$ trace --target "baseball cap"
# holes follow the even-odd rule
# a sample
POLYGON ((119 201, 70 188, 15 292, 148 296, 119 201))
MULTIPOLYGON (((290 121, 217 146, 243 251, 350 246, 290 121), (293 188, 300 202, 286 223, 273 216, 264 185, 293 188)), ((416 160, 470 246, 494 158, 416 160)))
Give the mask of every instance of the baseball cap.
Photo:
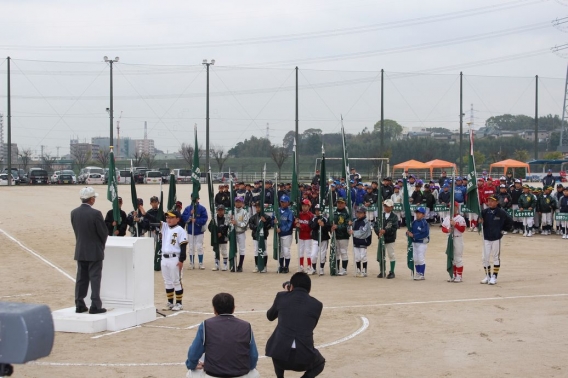
POLYGON ((515 179, 514 183, 521 183, 521 180, 519 179, 515 179))
POLYGON ((388 207, 392 207, 394 206, 394 202, 390 199, 388 199, 384 201, 383 204, 388 207))
POLYGON ((367 209, 365 206, 360 206, 358 207, 356 212, 359 213, 361 212, 364 213, 368 210, 367 209))
POLYGON ((550 169, 549 168, 547 172, 550 173, 553 171, 550 169))
POLYGON ((311 202, 307 199, 305 199, 301 201, 302 205, 311 205, 311 202))
POLYGON ((266 180, 265 183, 268 184, 272 184, 272 180, 266 180))
POLYGON ((497 200, 496 196, 492 195, 487 198, 489 200, 493 200, 497 201, 497 200))
POLYGON ((443 188, 448 188, 451 186, 449 184, 445 183, 443 186, 443 188))
POLYGON ((236 197, 235 200, 235 202, 244 202, 244 201, 243 197, 236 197))
POLYGON ((221 205, 218 205, 216 209, 219 210, 225 210, 225 206, 223 204, 219 204, 221 205))
POLYGON ((166 213, 166 217, 171 217, 180 218, 180 213, 177 211, 171 211, 166 213))
POLYGON ((498 187, 502 188, 506 188, 506 185, 504 184, 502 184, 498 187))
POLYGON ((426 212, 425 208, 423 207, 420 207, 416 208, 415 212, 419 212, 425 214, 426 212))
POLYGON ((282 195, 280 198, 280 202, 290 202, 290 198, 286 195, 282 195))
POLYGON ((337 200, 338 203, 341 202, 345 203, 345 199, 342 197, 338 197, 337 200))
POLYGON ((316 204, 314 208, 319 210, 320 209, 320 205, 318 204, 316 204))
POLYGON ((527 184, 526 184, 521 187, 524 189, 530 189, 529 185, 527 184))
POLYGON ((564 186, 560 183, 558 183, 556 187, 558 188, 562 188, 564 186))
POLYGON ((398 185, 396 185, 395 184, 394 189, 399 189, 402 187, 398 185))
POLYGON ((98 195, 92 187, 85 187, 80 190, 80 199, 88 199, 94 197, 98 197, 98 195))
POLYGON ((500 179, 500 181, 506 181, 506 177, 505 176, 501 176, 500 179))

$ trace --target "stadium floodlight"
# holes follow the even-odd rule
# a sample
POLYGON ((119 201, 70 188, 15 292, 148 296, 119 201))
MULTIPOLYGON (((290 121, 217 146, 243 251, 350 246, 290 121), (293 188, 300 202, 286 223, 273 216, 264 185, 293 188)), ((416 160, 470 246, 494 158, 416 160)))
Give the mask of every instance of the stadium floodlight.
POLYGON ((201 63, 206 66, 206 73, 207 71, 206 79, 206 146, 205 150, 207 151, 206 155, 206 167, 210 167, 209 160, 209 132, 209 67, 215 64, 215 59, 213 59, 209 62, 206 58, 201 63))
POLYGON ((108 56, 104 56, 104 61, 106 62, 110 61, 108 59, 108 56))

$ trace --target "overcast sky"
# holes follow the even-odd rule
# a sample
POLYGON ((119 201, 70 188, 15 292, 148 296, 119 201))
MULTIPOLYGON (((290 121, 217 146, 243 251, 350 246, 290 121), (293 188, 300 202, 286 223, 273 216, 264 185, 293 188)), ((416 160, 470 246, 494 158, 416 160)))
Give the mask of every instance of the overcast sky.
MULTIPOLYGON (((551 48, 567 43, 568 0, 495 0, 381 1, 359 0, 190 2, 186 1, 60 1, 4 0, 0 17, 0 50, 12 59, 13 143, 39 151, 42 145, 51 153, 67 154, 71 136, 89 140, 93 136, 108 136, 109 68, 102 56, 120 57, 120 62, 114 65, 115 93, 115 119, 121 114, 121 137, 142 138, 144 121, 148 121, 148 137, 155 140, 157 149, 176 151, 182 142, 192 142, 193 126, 197 124, 200 142, 205 136, 205 71, 201 63, 204 58, 217 60, 210 73, 211 107, 211 145, 228 149, 249 136, 265 136, 268 123, 270 140, 281 145, 283 136, 294 127, 294 66, 299 66, 300 104, 299 129, 319 128, 326 132, 338 132, 343 114, 346 129, 354 133, 373 126, 380 116, 380 69, 385 69, 385 117, 394 119, 407 127, 446 127, 455 130, 459 125, 459 72, 464 71, 464 113, 479 128, 488 117, 505 113, 534 115, 535 75, 539 75, 539 114, 561 114, 568 49, 554 53, 551 48)), ((6 60, 0 65, 0 112, 6 113, 6 60)))

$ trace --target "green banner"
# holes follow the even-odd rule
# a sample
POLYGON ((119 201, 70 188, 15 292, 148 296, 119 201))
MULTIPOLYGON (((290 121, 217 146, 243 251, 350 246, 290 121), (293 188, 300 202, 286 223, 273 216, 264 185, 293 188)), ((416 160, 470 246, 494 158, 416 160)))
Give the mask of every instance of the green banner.
POLYGON ((450 210, 448 206, 444 205, 435 205, 434 207, 434 211, 439 212, 449 212, 450 210))
POLYGON ((513 209, 506 209, 507 214, 511 217, 515 216, 513 214, 513 209))
POLYGON ((568 213, 556 213, 555 216, 555 220, 560 221, 568 221, 568 213))
POLYGON ((514 210, 514 215, 515 217, 526 218, 534 217, 534 211, 532 210, 514 210))
POLYGON ((378 209, 378 208, 377 204, 371 204, 368 208, 367 206, 367 211, 377 211, 378 209))
POLYGON ((461 207, 461 212, 464 213, 475 213, 477 212, 473 211, 463 204, 461 207))
POLYGON ((271 204, 264 206, 264 212, 268 212, 270 213, 274 212, 274 206, 271 204))
POLYGON ((397 211, 399 212, 403 211, 403 204, 401 203, 394 203, 393 210, 393 211, 397 211))

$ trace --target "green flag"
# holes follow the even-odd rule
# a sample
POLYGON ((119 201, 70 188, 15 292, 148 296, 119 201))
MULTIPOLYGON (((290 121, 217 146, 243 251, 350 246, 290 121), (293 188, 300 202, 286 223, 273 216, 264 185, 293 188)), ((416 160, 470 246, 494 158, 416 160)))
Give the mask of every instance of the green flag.
MULTIPOLYGON (((386 278, 386 248, 383 235, 379 237, 377 252, 377 261, 379 262, 380 274, 386 278)), ((376 221, 377 225, 377 230, 382 230, 384 226, 383 223, 383 216, 382 193, 382 186, 381 174, 379 171, 378 177, 378 181, 380 184, 378 194, 377 207, 378 213, 376 221)))
MULTIPOLYGON (((337 276, 337 263, 336 258, 337 254, 336 249, 336 240, 335 231, 331 231, 330 244, 330 276, 337 276)), ((330 186, 328 186, 328 202, 329 224, 334 225, 334 212, 333 195, 330 186)))
MULTIPOLYGON (((450 227, 447 244, 446 250, 447 260, 447 271, 451 279, 453 276, 453 266, 454 252, 454 248, 453 239, 454 241, 453 227, 450 227)), ((454 215, 455 207, 455 169, 454 171, 452 181, 451 197, 450 210, 450 220, 452 220, 454 215)))
MULTIPOLYGON (((237 254, 237 249, 236 232, 235 227, 231 222, 229 230, 229 257, 230 271, 234 272, 236 269, 235 258, 237 254)), ((230 171, 229 170, 230 193, 230 198, 231 208, 230 212, 231 216, 231 220, 233 220, 235 216, 234 196, 234 192, 233 181, 230 171)))
MULTIPOLYGON (((403 174, 403 204, 405 216, 406 227, 409 232, 411 228, 412 219, 411 215, 410 206, 407 183, 406 174, 403 174)), ((408 236, 407 239, 407 266, 411 271, 412 276, 414 276, 414 270, 413 251, 412 238, 408 236)))
POLYGON ((262 177, 262 185, 260 199, 261 201, 259 217, 259 221, 256 232, 256 236, 258 244, 258 256, 257 265, 259 272, 263 271, 265 267, 264 257, 266 256, 266 244, 264 230, 265 223, 262 221, 262 217, 264 217, 265 184, 266 170, 266 163, 264 166, 262 177))
POLYGON ((342 124, 341 132, 342 136, 342 169, 343 169, 342 173, 345 178, 347 185, 347 189, 346 193, 347 197, 347 208, 350 222, 352 220, 352 207, 351 192, 351 188, 350 181, 348 176, 350 171, 349 167, 348 156, 346 147, 346 143, 345 132, 342 124))
POLYGON ((199 156, 199 152, 197 136, 197 125, 194 128, 195 139, 194 148, 193 160, 192 173, 191 175, 192 179, 192 197, 191 195, 193 206, 197 198, 199 198, 199 192, 201 187, 200 180, 199 156))
POLYGON ((209 167, 207 174, 208 193, 211 218, 210 225, 209 229, 211 233, 211 245, 215 254, 215 260, 218 261, 220 260, 220 253, 218 235, 217 226, 217 221, 216 210, 214 200, 214 189, 211 168, 209 167))
POLYGON ((113 220, 118 224, 114 226, 113 233, 117 230, 117 225, 121 224, 120 208, 118 202, 118 194, 116 176, 115 162, 114 157, 113 148, 111 145, 110 149, 109 160, 109 170, 107 192, 107 198, 112 204, 113 216, 113 220))
MULTIPOLYGON (((160 271, 161 269, 162 240, 158 235, 155 239, 155 248, 154 271, 160 271)), ((163 192, 161 188, 161 183, 160 186, 160 202, 157 215, 157 218, 159 222, 162 222, 164 218, 163 203, 163 192)))
MULTIPOLYGON (((131 172, 130 170, 131 176, 131 198, 134 211, 137 212, 138 210, 138 200, 135 183, 133 168, 132 163, 132 159, 131 162, 131 172)), ((135 236, 139 236, 138 223, 137 222, 134 228, 135 230, 135 236)))
MULTIPOLYGON (((468 173, 467 178, 468 178, 466 198, 466 207, 474 213, 480 216, 481 212, 479 200, 479 195, 477 185, 476 169, 475 164, 473 144, 473 130, 470 129, 470 153, 468 165, 468 173)), ((478 229, 480 234, 482 230, 482 224, 479 224, 478 229)))
POLYGON ((171 172, 169 181, 168 200, 167 206, 167 210, 170 211, 176 210, 177 195, 176 192, 176 180, 175 176, 173 172, 171 172))
MULTIPOLYGON (((319 205, 321 214, 323 214, 325 210, 326 200, 326 194, 327 186, 325 156, 325 152, 323 144, 322 147, 322 157, 320 165, 320 174, 319 197, 319 205)), ((320 225, 318 232, 318 245, 321 245, 322 229, 320 225)), ((329 208, 331 209, 333 208, 332 203, 329 208)))
MULTIPOLYGON (((274 225, 273 242, 273 260, 279 260, 280 254, 280 241, 279 236, 277 232, 278 226, 277 224, 274 225)), ((274 219, 278 221, 279 211, 279 202, 277 192, 273 191, 273 203, 274 219)), ((273 188, 278 188, 278 177, 275 173, 275 183, 273 188)))
MULTIPOLYGON (((294 140, 292 159, 292 183, 291 194, 291 209, 296 219, 301 208, 298 186, 297 168, 296 170, 297 165, 296 161, 297 155, 297 151, 296 140, 294 140)), ((298 232, 299 232, 298 228, 295 228, 295 239, 296 245, 298 242, 298 232)))

